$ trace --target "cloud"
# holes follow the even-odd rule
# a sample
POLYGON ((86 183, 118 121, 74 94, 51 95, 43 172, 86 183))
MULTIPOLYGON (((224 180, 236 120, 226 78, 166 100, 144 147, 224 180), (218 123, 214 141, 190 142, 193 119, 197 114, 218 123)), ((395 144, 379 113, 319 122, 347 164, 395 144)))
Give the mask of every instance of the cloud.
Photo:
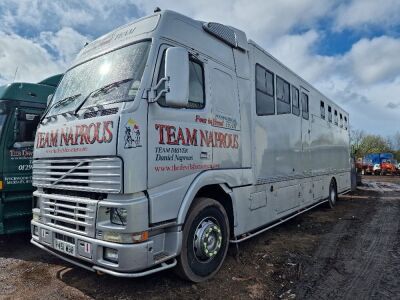
POLYGON ((352 66, 354 74, 358 80, 365 84, 369 84, 389 80, 394 80, 400 73, 400 39, 384 36, 371 39, 362 39, 353 45, 351 50, 347 57, 352 66))
POLYGON ((45 32, 41 32, 40 35, 39 40, 41 44, 49 47, 57 52, 59 60, 66 66, 74 59, 78 52, 82 49, 86 42, 89 42, 92 38, 83 35, 73 29, 69 27, 64 27, 56 33, 47 31, 45 32))
POLYGON ((62 68, 41 45, 35 42, 16 35, 10 35, 0 31, 0 80, 1 84, 8 82, 13 80, 16 70, 19 69, 15 80, 22 81, 36 82, 50 75, 53 75, 62 71, 62 68))
POLYGON ((366 30, 373 26, 384 28, 389 28, 400 24, 400 17, 399 13, 400 9, 400 1, 396 0, 353 0, 340 5, 336 14, 335 29, 339 31, 348 28, 359 30, 366 30))
POLYGON ((76 0, 63 1, 35 0, 2 0, 0 11, 0 23, 3 27, 2 30, 6 32, 13 32, 25 36, 31 36, 36 35, 43 31, 50 31, 54 32, 58 31, 63 27, 69 27, 74 29, 85 35, 89 35, 98 36, 119 26, 137 17, 138 17, 135 1, 129 0, 90 0, 86 1, 76 0))
POLYGON ((395 109, 400 107, 400 102, 395 103, 391 102, 387 103, 386 107, 390 108, 391 109, 395 109))

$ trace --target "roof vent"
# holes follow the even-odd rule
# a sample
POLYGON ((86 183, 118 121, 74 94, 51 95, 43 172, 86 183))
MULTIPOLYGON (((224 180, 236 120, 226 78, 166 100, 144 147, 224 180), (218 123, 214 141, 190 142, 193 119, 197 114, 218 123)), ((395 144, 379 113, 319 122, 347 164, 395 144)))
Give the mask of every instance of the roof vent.
POLYGON ((235 32, 232 28, 219 23, 209 22, 203 24, 203 28, 208 32, 226 43, 233 47, 237 47, 238 46, 235 32))

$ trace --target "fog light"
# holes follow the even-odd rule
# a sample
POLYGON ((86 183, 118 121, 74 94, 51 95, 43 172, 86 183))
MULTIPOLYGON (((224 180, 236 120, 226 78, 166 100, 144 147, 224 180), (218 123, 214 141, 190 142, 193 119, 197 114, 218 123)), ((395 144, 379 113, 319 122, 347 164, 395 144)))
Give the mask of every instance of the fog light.
POLYGON ((35 207, 32 211, 33 217, 33 221, 39 221, 40 219, 40 209, 36 208, 35 207))
POLYGON ((118 263, 118 250, 110 248, 104 248, 104 252, 103 256, 104 260, 110 261, 116 263, 118 263))

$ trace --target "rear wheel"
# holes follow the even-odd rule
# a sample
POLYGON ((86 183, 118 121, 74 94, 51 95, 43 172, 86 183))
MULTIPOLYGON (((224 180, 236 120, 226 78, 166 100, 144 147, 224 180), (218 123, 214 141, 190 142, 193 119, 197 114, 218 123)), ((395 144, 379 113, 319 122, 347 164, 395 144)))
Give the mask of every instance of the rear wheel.
POLYGON ((178 266, 176 270, 179 276, 187 280, 194 282, 201 282, 210 278, 216 274, 220 268, 226 256, 228 248, 229 242, 230 231, 228 219, 225 209, 219 202, 209 198, 199 198, 195 200, 194 206, 190 211, 183 228, 183 237, 181 254, 178 258, 178 266))
POLYGON ((334 207, 336 204, 338 197, 336 181, 333 178, 330 183, 329 189, 329 193, 328 202, 330 208, 334 208, 334 207))

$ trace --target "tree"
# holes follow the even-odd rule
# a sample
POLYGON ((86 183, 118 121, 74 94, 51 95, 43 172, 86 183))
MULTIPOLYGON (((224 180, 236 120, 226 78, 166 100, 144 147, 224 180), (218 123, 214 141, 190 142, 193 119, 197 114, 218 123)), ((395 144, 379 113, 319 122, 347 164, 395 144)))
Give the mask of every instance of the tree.
POLYGON ((359 153, 363 156, 367 154, 376 153, 389 152, 393 152, 388 141, 389 140, 382 137, 383 136, 375 135, 367 135, 362 138, 362 139, 359 145, 359 153))
POLYGON ((350 138, 351 150, 352 156, 357 157, 361 156, 359 152, 360 152, 360 145, 362 141, 365 136, 365 132, 363 130, 357 129, 353 129, 351 130, 350 131, 350 138))

